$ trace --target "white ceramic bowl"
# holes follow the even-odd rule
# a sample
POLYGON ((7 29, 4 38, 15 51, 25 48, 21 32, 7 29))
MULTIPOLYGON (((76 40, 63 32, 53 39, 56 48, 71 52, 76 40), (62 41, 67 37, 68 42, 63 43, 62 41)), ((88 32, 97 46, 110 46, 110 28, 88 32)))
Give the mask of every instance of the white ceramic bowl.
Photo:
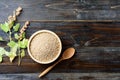
MULTIPOLYGON (((54 62, 60 55, 62 48, 62 44, 60 38, 57 36, 58 35, 53 32, 49 30, 41 30, 36 32, 30 37, 28 44, 28 48, 26 49, 28 49, 28 53, 33 60, 41 64, 48 64, 54 62), (58 55, 53 58, 53 59, 46 62, 44 62, 40 61, 33 56, 30 49, 31 48, 31 44, 30 46, 32 40, 36 37, 37 34, 43 33, 43 32, 47 33, 45 32, 52 34, 50 35, 54 35, 58 41, 60 43, 57 45, 61 46, 58 48, 60 48, 57 54, 58 55)), ((39 42, 38 46, 40 44, 39 42)), ((42 47, 42 46, 41 45, 41 47, 42 47)))

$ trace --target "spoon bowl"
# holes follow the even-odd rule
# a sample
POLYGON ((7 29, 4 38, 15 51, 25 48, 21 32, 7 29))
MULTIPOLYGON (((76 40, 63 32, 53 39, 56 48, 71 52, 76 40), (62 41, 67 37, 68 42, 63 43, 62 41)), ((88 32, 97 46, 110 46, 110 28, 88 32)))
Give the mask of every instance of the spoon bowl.
POLYGON ((75 49, 73 48, 69 48, 65 50, 62 56, 62 59, 67 59, 71 58, 74 54, 75 53, 75 49))

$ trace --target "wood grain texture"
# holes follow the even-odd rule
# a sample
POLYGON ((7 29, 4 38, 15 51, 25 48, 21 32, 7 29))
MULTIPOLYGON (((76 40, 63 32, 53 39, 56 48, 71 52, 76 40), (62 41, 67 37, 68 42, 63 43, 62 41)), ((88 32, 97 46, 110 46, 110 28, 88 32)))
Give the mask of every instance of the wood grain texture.
MULTIPOLYGON (((31 24, 27 30, 27 38, 28 38, 35 32, 39 30, 46 29, 54 31, 61 39, 62 40, 63 48, 62 52, 69 47, 73 47, 76 49, 76 53, 74 57, 72 59, 64 61, 56 66, 56 68, 51 72, 61 72, 59 73, 66 72, 94 72, 98 71, 99 72, 120 72, 120 64, 119 66, 120 61, 119 56, 120 58, 120 49, 119 45, 120 43, 119 39, 120 41, 119 35, 120 37, 120 32, 119 23, 81 23, 77 22, 71 23, 65 22, 61 23, 55 22, 51 23, 47 22, 31 22, 31 24)), ((9 59, 5 58, 3 63, 0 64, 0 72, 3 73, 9 73, 14 72, 12 73, 29 72, 37 72, 42 71, 47 67, 50 65, 41 65, 34 62, 31 59, 28 55, 27 51, 26 53, 27 54, 26 56, 23 60, 21 66, 17 66, 17 59, 15 60, 13 64, 8 62, 8 60, 9 59), (10 70, 5 70, 8 69, 10 70)), ((20 23, 23 24, 23 22, 20 23)), ((4 43, 3 47, 5 45, 4 43)), ((2 35, 2 32, 1 33, 2 35)), ((4 37, 5 39, 5 36, 4 37)))
POLYGON ((0 76, 1 80, 14 80, 12 79, 17 80, 109 80, 107 79, 112 80, 119 80, 120 78, 120 74, 118 73, 50 73, 44 77, 39 79, 37 76, 38 76, 38 73, 29 73, 25 74, 27 73, 23 73, 21 74, 1 74, 0 76))
MULTIPOLYGON (((31 24, 30 25, 27 31, 27 38, 28 38, 35 32, 39 30, 46 29, 54 31, 57 35, 61 38, 63 46, 62 52, 69 47, 73 47, 76 49, 76 53, 72 59, 64 61, 59 64, 48 74, 44 77, 40 79, 43 80, 119 80, 120 78, 120 45, 120 14, 120 1, 118 0, 0 0, 0 22, 4 22, 11 13, 19 6, 23 7, 23 11, 22 13, 18 18, 18 22, 19 22, 23 25, 26 20, 29 20, 31 24)), ((14 80, 12 79, 19 80, 41 80, 37 78, 39 72, 41 72, 45 69, 51 64, 46 65, 42 65, 35 62, 31 59, 26 50, 26 54, 25 58, 23 58, 21 66, 17 66, 17 57, 14 61, 14 63, 10 63, 7 57, 4 58, 3 63, 0 64, 0 80, 14 80), (4 73, 10 73, 8 74, 2 74, 4 73)), ((0 30, 0 36, 3 36, 7 41, 7 38, 5 34, 0 30)), ((0 46, 1 46, 5 47, 6 43, 0 42, 0 46)))
POLYGON ((1 0, 0 5, 0 12, 1 10, 0 17, 0 21, 3 21, 7 19, 7 16, 11 14, 13 10, 14 10, 19 6, 23 7, 24 12, 23 13, 19 19, 19 20, 23 21, 27 20, 34 21, 72 21, 79 21, 83 22, 87 21, 91 22, 92 21, 109 21, 107 22, 116 21, 120 21, 120 1, 118 0, 85 0, 52 0, 24 0, 10 0, 12 1, 6 0, 1 0))

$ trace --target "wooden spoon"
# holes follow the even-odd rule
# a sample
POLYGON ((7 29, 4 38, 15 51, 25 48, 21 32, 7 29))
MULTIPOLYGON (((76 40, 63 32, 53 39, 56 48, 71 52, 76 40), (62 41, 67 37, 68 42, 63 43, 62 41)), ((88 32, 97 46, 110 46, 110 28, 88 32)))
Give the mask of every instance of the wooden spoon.
POLYGON ((50 71, 53 67, 63 60, 69 59, 70 58, 74 55, 75 51, 75 49, 73 48, 70 48, 66 49, 63 53, 62 57, 54 64, 50 66, 42 72, 39 76, 40 77, 44 76, 44 75, 50 71))

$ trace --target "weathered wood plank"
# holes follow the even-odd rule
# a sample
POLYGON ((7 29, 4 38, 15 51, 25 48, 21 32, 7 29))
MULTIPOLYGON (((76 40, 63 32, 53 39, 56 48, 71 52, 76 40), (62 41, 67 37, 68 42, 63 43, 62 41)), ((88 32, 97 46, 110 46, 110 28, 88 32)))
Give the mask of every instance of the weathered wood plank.
POLYGON ((12 79, 17 80, 120 80, 120 73, 50 73, 48 74, 44 77, 39 79, 38 76, 39 73, 31 73, 23 74, 25 73, 21 74, 1 74, 0 77, 1 80, 14 80, 12 79))
MULTIPOLYGON (((120 61, 119 56, 120 58, 119 52, 120 54, 120 48, 118 47, 119 48, 106 47, 100 48, 102 47, 96 48, 94 47, 90 48, 91 47, 87 48, 76 49, 76 53, 74 57, 72 59, 64 61, 56 66, 52 71, 53 72, 60 72, 58 73, 67 72, 73 72, 71 73, 80 72, 97 72, 95 71, 102 72, 120 72, 120 61)), ((8 59, 5 59, 3 63, 0 64, 0 73, 17 73, 26 72, 24 73, 29 72, 40 72, 44 70, 46 68, 52 64, 47 65, 43 65, 36 63, 31 60, 32 59, 28 57, 28 54, 23 60, 21 66, 17 66, 17 59, 13 62, 15 63, 10 63, 9 64, 8 59)))
POLYGON ((30 37, 30 35, 31 35, 36 31, 43 29, 47 29, 51 30, 55 32, 59 35, 63 42, 63 45, 68 46, 80 46, 78 47, 84 46, 104 46, 108 47, 112 46, 116 47, 118 46, 119 48, 120 38, 119 39, 120 30, 119 23, 80 23, 78 22, 74 23, 70 22, 72 23, 59 22, 60 23, 56 22, 52 23, 47 22, 43 23, 36 22, 32 22, 31 25, 31 26, 27 32, 28 37, 30 37), (91 42, 87 45, 86 44, 87 41, 91 42))
POLYGON ((7 19, 7 16, 11 14, 13 10, 15 10, 17 6, 22 6, 24 10, 20 18, 18 19, 21 21, 29 20, 32 21, 59 21, 63 20, 65 21, 69 20, 78 21, 89 21, 87 20, 96 21, 120 21, 120 1, 118 0, 85 0, 52 0, 39 0, 41 1, 35 0, 25 0, 27 1, 15 0, 10 1, 8 0, 1 0, 0 5, 0 12, 1 10, 0 17, 0 21, 3 21, 7 19))
MULTIPOLYGON (((22 24, 24 23, 23 22, 27 20, 31 21, 31 24, 27 31, 27 38, 28 38, 35 32, 42 29, 48 29, 53 31, 59 35, 61 39, 63 44, 63 48, 62 53, 66 48, 70 47, 74 47, 76 49, 76 53, 72 59, 64 61, 57 65, 49 74, 44 77, 40 79, 37 77, 39 73, 39 72, 41 72, 45 69, 51 64, 46 65, 42 65, 35 62, 30 58, 27 52, 25 57, 22 61, 21 66, 17 66, 17 57, 14 62, 13 64, 9 62, 7 57, 4 58, 3 63, 0 64, 0 73, 20 73, 18 74, 0 74, 0 79, 3 80, 14 80, 12 79, 19 80, 66 80, 120 80, 120 64, 120 37, 120 26, 119 28, 120 22, 120 1, 118 0, 38 0, 10 0, 12 1, 6 0, 0 0, 0 22, 4 22, 7 18, 8 15, 12 14, 12 11, 16 9, 19 6, 23 7, 23 12, 19 18, 18 16, 18 21, 22 24), (101 22, 99 23, 88 23, 90 22, 101 22), (105 23, 100 23, 102 22, 107 22, 105 23), (85 23, 80 23, 80 22, 84 22, 85 23), (34 72, 38 72, 38 73, 34 73, 34 72), (113 73, 108 73, 111 72, 113 73), (114 73, 117 72, 119 73, 114 73)), ((7 39, 6 35, 4 35, 0 30, 0 35, 1 35, 6 39, 7 39)), ((7 44, 5 43, 0 43, 0 46, 4 46, 7 44)))
MULTIPOLYGON (((29 28, 27 30, 27 38, 28 38, 35 32, 42 29, 48 29, 53 31, 57 33, 60 37, 62 41, 63 47, 63 52, 66 48, 70 47, 74 47, 76 49, 76 53, 74 57, 73 58, 57 65, 52 72, 56 72, 60 73, 65 72, 73 72, 71 73, 80 72, 120 72, 120 53, 120 47, 119 42, 120 44, 120 37, 119 39, 120 33, 120 26, 119 28, 120 23, 85 23, 73 22, 75 23, 69 22, 50 22, 52 23, 46 22, 31 22, 31 24, 29 28)), ((0 73, 10 73, 31 72, 40 72, 42 71, 51 64, 47 65, 42 65, 35 63, 28 55, 26 51, 26 56, 23 60, 21 66, 17 66, 17 59, 13 62, 15 63, 9 63, 7 58, 4 59, 3 63, 0 64, 0 73)), ((23 24, 23 22, 19 22, 22 24, 23 24)), ((1 32, 0 32, 1 34, 3 33, 1 32)), ((4 36, 5 38, 5 35, 4 36)))
MULTIPOLYGON (((98 46, 98 47, 102 46, 107 47, 119 47, 120 40, 119 35, 120 37, 120 26, 119 28, 120 23, 85 23, 73 22, 75 23, 69 22, 50 22, 52 23, 46 22, 31 22, 31 24, 27 31, 27 38, 28 38, 35 32, 42 29, 46 29, 51 30, 57 33, 60 37, 63 43, 63 46, 67 47, 68 46, 76 46, 81 47, 86 46, 93 47, 98 46)), ((2 36, 6 39, 7 39, 6 34, 5 36, 1 30, 0 35, 1 36, 2 36)), ((20 23, 23 24, 23 22, 20 23)))

